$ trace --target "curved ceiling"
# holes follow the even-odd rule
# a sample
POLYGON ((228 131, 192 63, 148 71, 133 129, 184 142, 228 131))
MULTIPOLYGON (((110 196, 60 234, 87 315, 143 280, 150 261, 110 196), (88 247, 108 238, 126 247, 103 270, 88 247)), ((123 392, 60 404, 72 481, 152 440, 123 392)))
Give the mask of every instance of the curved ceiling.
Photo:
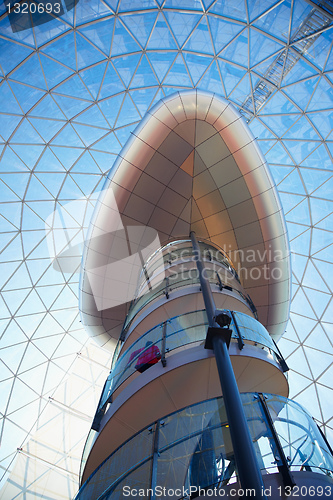
POLYGON ((1 449, 0 466, 4 476, 0 498, 20 498, 28 492, 35 498, 70 498, 76 490, 80 455, 109 361, 106 353, 88 342, 78 318, 78 268, 80 263, 81 247, 97 194, 115 158, 140 119, 159 99, 180 89, 197 88, 214 92, 231 101, 245 117, 265 156, 278 188, 287 223, 292 254, 293 290, 290 319, 286 332, 279 345, 290 367, 291 396, 309 408, 330 439, 333 433, 332 402, 332 287, 332 224, 333 84, 332 13, 327 10, 330 2, 322 1, 319 8, 312 0, 99 0, 79 0, 75 8, 48 22, 22 31, 12 31, 4 6, 0 6, 0 84, 1 286, 1 449), (72 265, 68 268, 54 265, 54 256, 66 246, 71 248, 72 265))

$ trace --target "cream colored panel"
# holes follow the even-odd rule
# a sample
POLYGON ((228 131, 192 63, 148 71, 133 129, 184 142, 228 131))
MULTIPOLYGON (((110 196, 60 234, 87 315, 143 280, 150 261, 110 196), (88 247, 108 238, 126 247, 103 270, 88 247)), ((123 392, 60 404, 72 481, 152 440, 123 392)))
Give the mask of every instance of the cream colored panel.
POLYGON ((164 184, 162 184, 158 181, 152 177, 144 173, 143 172, 135 187, 133 190, 134 194, 154 204, 156 204, 161 197, 166 188, 164 184))
POLYGON ((177 166, 158 152, 155 152, 148 164, 145 170, 145 172, 159 181, 164 184, 167 185, 178 170, 177 166))
POLYGON ((175 134, 176 133, 180 136, 186 141, 194 147, 195 143, 195 138, 196 120, 192 119, 191 120, 187 120, 178 125, 177 126, 174 130, 175 134))
POLYGON ((155 149, 159 149, 158 148, 170 133, 172 130, 159 120, 153 115, 151 115, 148 120, 142 128, 137 133, 135 130, 135 135, 144 142, 150 145, 155 149), (158 128, 158 136, 154 133, 158 128))
POLYGON ((163 100, 165 105, 169 108, 171 112, 178 123, 180 123, 186 120, 186 116, 182 101, 179 95, 180 94, 173 96, 170 98, 166 98, 163 100))
MULTIPOLYGON (((224 108, 214 124, 215 128, 220 132, 221 130, 226 128, 232 123, 240 118, 240 116, 236 109, 228 103, 228 105, 224 108)), ((222 107, 219 108, 222 109, 222 107)))
POLYGON ((238 228, 234 230, 239 247, 245 248, 261 242, 263 238, 262 237, 261 228, 259 222, 255 222, 243 227, 238 228))
POLYGON ((191 219, 191 200, 189 200, 186 205, 184 209, 181 213, 179 217, 183 220, 189 223, 190 223, 191 219))
POLYGON ((168 188, 166 188, 159 202, 159 207, 169 212, 178 217, 182 212, 188 200, 174 191, 168 188))
POLYGON ((191 215, 191 221, 193 225, 193 223, 203 219, 203 217, 197 205, 196 200, 195 201, 192 197, 191 215))
POLYGON ((191 225, 191 231, 197 232, 196 233, 196 234, 200 235, 200 238, 208 239, 209 238, 209 234, 208 232, 205 224, 204 221, 199 221, 197 222, 193 222, 191 225))
POLYGON ((206 171, 206 166, 196 149, 194 151, 194 165, 193 176, 195 176, 205 171, 206 171))
POLYGON ((212 215, 225 209, 225 205, 222 199, 219 191, 215 189, 216 190, 196 200, 198 206, 203 217, 208 217, 212 215))
POLYGON ((172 131, 165 139, 158 149, 161 154, 173 162, 175 165, 180 166, 185 160, 194 148, 190 144, 183 139, 172 131))
POLYGON ((207 168, 208 168, 220 161, 222 159, 230 155, 230 152, 225 143, 221 137, 217 132, 215 135, 205 141, 196 148, 207 168))
POLYGON ((171 129, 173 129, 177 126, 177 122, 174 116, 170 111, 167 106, 163 103, 161 103, 160 107, 156 110, 154 111, 153 115, 161 122, 171 129))
POLYGON ((225 143, 230 152, 233 153, 244 147, 244 146, 250 142, 248 131, 244 128, 243 122, 241 118, 240 118, 228 125, 227 128, 223 128, 220 132, 221 136, 222 136, 225 143))
POLYGON ((195 139, 195 143, 196 147, 216 134, 216 129, 211 125, 204 121, 198 120, 196 122, 195 139))
POLYGON ((172 230, 172 236, 175 237, 179 237, 183 238, 187 237, 190 232, 190 224, 180 219, 178 219, 175 225, 172 230))
MULTIPOLYGON (((253 197, 253 202, 257 212, 259 220, 277 212, 281 211, 281 206, 279 202, 277 197, 275 196, 274 189, 270 189, 261 195, 253 197)), ((280 217, 284 218, 282 212, 280 217)))
POLYGON ((250 199, 251 197, 243 177, 241 177, 220 188, 219 190, 226 207, 228 208, 233 206, 237 204, 250 199))
POLYGON ((244 202, 238 204, 228 209, 229 216, 232 222, 234 228, 235 228, 257 221, 257 214, 252 200, 251 199, 244 202))
POLYGON ((148 222, 152 214, 154 209, 154 205, 145 200, 140 197, 136 196, 135 194, 131 194, 131 196, 128 201, 124 210, 124 214, 133 219, 144 224, 148 224, 148 222))
POLYGON ((215 95, 214 95, 205 120, 209 123, 211 124, 215 124, 222 113, 224 113, 226 109, 229 105, 228 101, 220 99, 220 98, 215 95))
POLYGON ((245 175, 265 163, 265 161, 259 150, 256 146, 254 142, 250 142, 252 143, 246 145, 237 151, 232 154, 242 174, 245 175))
POLYGON ((228 213, 225 209, 224 211, 205 218, 205 223, 210 236, 212 237, 221 233, 227 231, 231 230, 233 226, 229 218, 228 213))
POLYGON ((165 211, 158 207, 155 207, 152 215, 148 222, 149 226, 154 228, 167 234, 171 234, 172 229, 176 223, 177 219, 170 213, 165 211))
POLYGON ((124 160, 121 163, 121 168, 118 168, 113 176, 113 182, 131 191, 134 187, 143 171, 124 160))
POLYGON ((271 179, 268 173, 266 165, 262 165, 255 169, 251 173, 244 176, 245 181, 252 196, 253 197, 270 190, 274 184, 271 179))
POLYGON ((197 199, 215 190, 216 190, 216 185, 213 179, 208 170, 205 170, 205 171, 198 175, 194 177, 193 182, 193 195, 195 199, 197 199))
POLYGON ((136 166, 143 171, 147 164, 155 153, 155 149, 139 139, 138 139, 133 143, 132 143, 122 150, 120 154, 122 158, 126 160, 136 166))
POLYGON ((241 177, 242 175, 232 155, 230 155, 214 165, 208 169, 209 170, 217 186, 217 187, 221 187, 241 177))
POLYGON ((195 96, 192 91, 187 92, 187 91, 181 93, 181 100, 183 104, 184 109, 187 120, 197 119, 197 97, 196 93, 195 96))
POLYGON ((193 180, 192 177, 182 170, 180 169, 179 168, 171 180, 169 184, 169 187, 181 195, 188 199, 192 196, 192 184, 193 180))
POLYGON ((206 120, 207 114, 208 113, 213 101, 213 96, 210 94, 205 95, 204 93, 200 92, 198 92, 197 96, 197 119, 200 120, 206 120))
POLYGON ((273 239, 275 237, 280 236, 285 234, 285 228, 281 217, 281 213, 278 212, 265 218, 260 220, 260 224, 262 229, 263 237, 265 241, 273 239))

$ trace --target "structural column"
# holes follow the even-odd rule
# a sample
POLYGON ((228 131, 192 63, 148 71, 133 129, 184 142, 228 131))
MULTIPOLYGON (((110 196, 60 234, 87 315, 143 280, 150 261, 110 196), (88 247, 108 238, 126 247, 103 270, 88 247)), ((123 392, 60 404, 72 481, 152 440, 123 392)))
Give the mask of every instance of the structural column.
POLYGON ((228 340, 226 334, 226 329, 220 327, 215 320, 215 313, 216 309, 209 281, 204 272, 204 266, 201 257, 201 253, 195 233, 191 231, 190 235, 194 252, 196 257, 196 262, 209 325, 208 333, 212 333, 210 340, 213 349, 217 365, 230 432, 240 483, 243 490, 255 490, 256 493, 254 498, 259 499, 266 498, 263 493, 264 487, 261 472, 256 457, 252 440, 242 404, 241 399, 229 354, 228 347, 228 340))

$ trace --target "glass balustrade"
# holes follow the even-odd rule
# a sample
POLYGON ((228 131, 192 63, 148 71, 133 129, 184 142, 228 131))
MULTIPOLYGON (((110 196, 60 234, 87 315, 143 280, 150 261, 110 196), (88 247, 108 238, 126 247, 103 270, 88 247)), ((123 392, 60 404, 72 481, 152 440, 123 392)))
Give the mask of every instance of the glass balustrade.
MULTIPOLYGON (((121 385, 126 380, 139 370, 140 362, 140 358, 144 357, 145 353, 152 358, 154 354, 151 350, 154 345, 155 352, 160 352, 160 358, 156 359, 156 363, 161 358, 167 357, 169 353, 183 347, 195 343, 203 343, 206 338, 208 323, 205 310, 201 310, 180 315, 172 318, 156 326, 148 331, 126 349, 114 363, 101 398, 100 407, 104 406, 111 396, 121 385)), ((232 339, 236 341, 241 337, 242 341, 258 344, 267 349, 279 364, 282 359, 280 353, 266 329, 255 319, 243 313, 237 312, 233 312, 230 327, 232 331, 232 339)))
MULTIPOLYGON (((177 499, 185 497, 183 491, 189 488, 220 488, 237 480, 237 470, 223 398, 219 397, 190 406, 166 416, 143 429, 111 454, 85 482, 74 500, 93 500, 122 499, 132 490, 146 492, 140 498, 150 498, 149 488, 155 492, 168 491, 168 498, 177 499)), ((290 471, 309 471, 331 476, 333 469, 333 460, 331 452, 311 416, 298 404, 281 396, 253 393, 243 393, 241 397, 262 475, 281 472, 283 466, 290 471)))

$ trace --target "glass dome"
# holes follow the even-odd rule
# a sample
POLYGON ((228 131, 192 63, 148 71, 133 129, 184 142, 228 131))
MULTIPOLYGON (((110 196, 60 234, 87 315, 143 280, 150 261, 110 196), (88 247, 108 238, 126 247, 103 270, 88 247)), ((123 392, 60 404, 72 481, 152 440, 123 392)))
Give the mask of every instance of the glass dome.
POLYGON ((8 15, 8 6, 0 6, 0 91, 1 273, 1 425, 0 430, 2 487, 0 498, 20 498, 26 494, 33 498, 71 499, 77 490, 81 453, 110 363, 110 354, 90 342, 80 323, 78 313, 78 272, 84 238, 96 199, 105 177, 131 132, 147 111, 160 99, 180 89, 198 88, 214 92, 230 100, 243 114, 265 155, 278 189, 286 217, 292 254, 293 290, 289 325, 279 344, 289 366, 290 396, 310 410, 329 440, 333 442, 332 391, 332 373, 333 255, 332 251, 333 99, 333 9, 331 1, 290 0, 73 0, 64 2, 62 16, 50 15, 47 22, 39 22, 37 14, 19 26, 8 15), (70 248, 69 261, 61 262, 54 257, 64 248, 70 248))

